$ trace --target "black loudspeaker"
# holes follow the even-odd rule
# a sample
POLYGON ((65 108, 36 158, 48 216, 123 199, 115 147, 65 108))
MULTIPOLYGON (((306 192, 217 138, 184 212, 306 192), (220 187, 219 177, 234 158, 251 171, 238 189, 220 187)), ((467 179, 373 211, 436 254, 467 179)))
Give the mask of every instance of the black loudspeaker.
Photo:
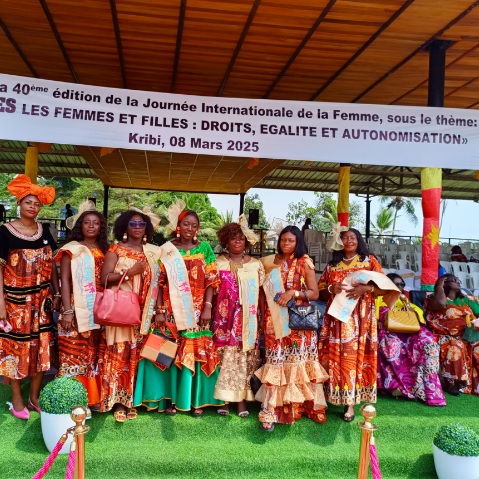
POLYGON ((259 224, 259 209, 250 209, 248 213, 248 222, 250 227, 252 227, 259 224))

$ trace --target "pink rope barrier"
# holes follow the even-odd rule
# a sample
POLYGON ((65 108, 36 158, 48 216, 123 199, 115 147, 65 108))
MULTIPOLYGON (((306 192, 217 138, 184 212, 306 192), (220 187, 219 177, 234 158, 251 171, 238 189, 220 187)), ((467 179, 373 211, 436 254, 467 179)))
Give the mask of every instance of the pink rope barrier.
POLYGON ((67 438, 67 435, 63 435, 57 443, 51 452, 47 459, 43 465, 39 470, 31 479, 42 479, 48 471, 54 462, 57 457, 67 438))
POLYGON ((76 451, 75 449, 71 449, 69 455, 67 467, 66 472, 65 479, 73 479, 74 475, 75 464, 76 458, 76 451))
POLYGON ((373 479, 382 479, 382 477, 378 458, 376 445, 372 442, 370 445, 370 450, 371 470, 373 479))

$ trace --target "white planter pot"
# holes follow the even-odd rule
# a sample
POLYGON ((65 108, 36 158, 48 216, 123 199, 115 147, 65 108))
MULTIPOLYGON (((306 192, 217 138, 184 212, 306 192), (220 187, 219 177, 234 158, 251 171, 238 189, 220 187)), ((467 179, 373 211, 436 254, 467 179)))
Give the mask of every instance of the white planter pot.
POLYGON ((433 454, 436 473, 439 479, 479 479, 479 456, 474 456, 468 457, 451 455, 438 448, 433 443, 433 454))
MULTIPOLYGON (((45 444, 48 450, 51 452, 57 443, 61 436, 65 433, 67 429, 75 425, 69 414, 55 414, 47 413, 42 411, 40 416, 41 422, 42 432, 45 444)), ((66 441, 60 450, 60 454, 64 454, 69 453, 73 436, 69 434, 66 441)))

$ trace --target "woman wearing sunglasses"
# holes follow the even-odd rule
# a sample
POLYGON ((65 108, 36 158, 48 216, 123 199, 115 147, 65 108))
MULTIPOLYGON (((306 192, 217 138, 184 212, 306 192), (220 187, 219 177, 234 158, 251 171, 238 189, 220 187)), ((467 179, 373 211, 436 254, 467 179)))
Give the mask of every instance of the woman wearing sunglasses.
POLYGON ((377 300, 377 307, 379 314, 378 357, 379 368, 378 375, 378 388, 395 396, 403 396, 409 399, 419 399, 432 406, 444 406, 446 403, 439 378, 439 347, 433 334, 425 328, 423 313, 419 307, 411 303, 404 294, 405 282, 401 276, 393 272, 387 275, 400 290, 402 294, 396 303, 394 310, 402 311, 409 307, 415 312, 420 323, 420 330, 416 333, 398 333, 388 331, 385 325, 385 321, 390 310, 385 304, 380 296, 377 300))
POLYGON ((467 325, 472 323, 473 327, 479 329, 479 322, 473 318, 479 317, 479 304, 461 292, 461 282, 453 274, 446 274, 437 280, 433 295, 425 300, 426 322, 428 327, 437 336, 440 349, 440 373, 444 390, 456 396, 462 393, 471 393, 479 396, 479 342, 471 343, 463 338, 467 325))
MULTIPOLYGON (((140 308, 142 312, 142 328, 151 321, 151 313, 155 307, 154 289, 157 285, 159 271, 158 264, 161 248, 149 243, 155 228, 159 223, 159 218, 153 214, 131 209, 118 216, 113 229, 114 236, 118 243, 111 246, 106 254, 101 276, 102 283, 110 287, 117 285, 124 276, 120 289, 137 292, 139 298, 140 308)), ((99 356, 99 367, 101 376, 100 411, 105 412, 113 409, 116 421, 120 422, 137 417, 137 412, 133 405, 134 381, 143 337, 140 333, 140 327, 115 327, 105 326, 99 356)))

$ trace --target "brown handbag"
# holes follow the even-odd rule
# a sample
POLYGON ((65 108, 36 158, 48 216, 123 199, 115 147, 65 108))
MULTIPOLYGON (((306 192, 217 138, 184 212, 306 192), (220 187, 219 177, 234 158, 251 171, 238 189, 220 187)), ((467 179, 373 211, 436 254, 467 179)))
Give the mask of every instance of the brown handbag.
POLYGON ((141 313, 138 295, 132 291, 121 290, 120 287, 126 275, 126 271, 116 287, 112 289, 107 289, 108 274, 105 283, 105 288, 103 292, 97 292, 94 305, 94 322, 99 325, 121 327, 132 327, 136 325, 141 325, 141 313))
POLYGON ((387 331, 395 333, 417 333, 420 329, 420 323, 417 315, 406 299, 405 304, 405 309, 401 310, 389 310, 386 317, 385 324, 387 331))
POLYGON ((148 334, 140 352, 141 357, 160 364, 168 368, 172 365, 176 357, 178 346, 177 342, 178 340, 178 332, 175 324, 170 322, 165 322, 166 326, 172 334, 173 338, 168 337, 162 330, 154 330, 148 334))

